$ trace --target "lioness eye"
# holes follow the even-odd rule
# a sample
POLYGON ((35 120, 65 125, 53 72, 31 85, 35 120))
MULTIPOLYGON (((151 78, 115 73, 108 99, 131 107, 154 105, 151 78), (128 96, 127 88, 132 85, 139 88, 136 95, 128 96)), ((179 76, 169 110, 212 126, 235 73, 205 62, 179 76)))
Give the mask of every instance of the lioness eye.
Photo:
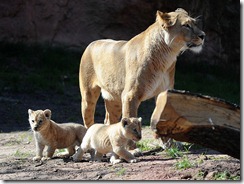
POLYGON ((137 133, 137 129, 134 128, 133 130, 136 134, 137 133))
POLYGON ((39 124, 43 123, 42 122, 42 120, 39 120, 39 124))
POLYGON ((32 123, 34 123, 34 120, 32 120, 32 123))
POLYGON ((191 26, 188 24, 184 24, 186 25, 182 25, 185 27, 191 29, 191 26))

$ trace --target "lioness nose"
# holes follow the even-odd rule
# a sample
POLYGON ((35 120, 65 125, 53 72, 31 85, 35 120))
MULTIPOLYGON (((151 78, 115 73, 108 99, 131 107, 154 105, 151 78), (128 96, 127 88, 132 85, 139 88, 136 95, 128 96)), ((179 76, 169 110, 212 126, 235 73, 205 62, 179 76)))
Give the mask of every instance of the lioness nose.
POLYGON ((199 35, 197 36, 202 39, 203 41, 205 37, 205 33, 203 32, 199 35))

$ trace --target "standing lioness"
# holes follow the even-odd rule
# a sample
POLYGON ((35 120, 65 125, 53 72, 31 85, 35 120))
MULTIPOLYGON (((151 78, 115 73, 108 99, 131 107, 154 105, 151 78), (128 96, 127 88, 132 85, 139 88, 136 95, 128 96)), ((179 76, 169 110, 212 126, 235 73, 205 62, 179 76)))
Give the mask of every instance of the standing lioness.
POLYGON ((186 11, 180 8, 173 12, 165 13, 158 11, 155 23, 150 26, 143 32, 134 37, 128 41, 100 40, 92 42, 86 49, 83 54, 80 64, 79 79, 80 89, 82 97, 82 113, 85 126, 89 127, 94 124, 94 116, 95 106, 101 91, 105 101, 106 111, 105 123, 110 124, 117 123, 122 113, 122 117, 137 117, 137 110, 141 102, 153 97, 157 96, 156 105, 151 120, 151 126, 154 130, 156 125, 165 106, 167 98, 167 93, 168 89, 173 88, 174 83, 175 65, 177 56, 183 51, 189 49, 195 52, 200 52, 204 41, 205 33, 196 26, 196 20, 190 17, 186 11))

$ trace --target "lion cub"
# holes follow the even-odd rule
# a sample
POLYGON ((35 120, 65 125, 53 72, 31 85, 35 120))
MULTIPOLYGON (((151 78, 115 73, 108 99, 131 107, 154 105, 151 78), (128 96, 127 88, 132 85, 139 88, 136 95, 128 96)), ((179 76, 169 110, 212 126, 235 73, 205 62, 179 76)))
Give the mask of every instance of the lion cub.
POLYGON ((127 162, 132 163, 137 162, 137 160, 130 152, 125 149, 127 145, 129 140, 138 141, 141 139, 141 118, 123 118, 120 122, 112 125, 96 124, 92 125, 88 130, 85 136, 81 145, 76 154, 72 156, 74 161, 78 161, 82 160, 83 154, 89 150, 95 151, 95 155, 91 154, 92 160, 101 161, 102 155, 111 152, 112 154, 110 161, 113 164, 119 163, 122 161, 119 157, 126 160, 127 162))
POLYGON ((30 109, 28 111, 29 117, 29 121, 32 131, 33 129, 35 139, 36 147, 36 155, 33 159, 34 161, 50 159, 53 155, 56 149, 68 148, 68 153, 62 154, 57 155, 59 156, 72 156, 75 152, 75 147, 80 145, 84 136, 86 132, 86 128, 80 124, 70 123, 58 124, 51 120, 51 110, 47 109, 43 111, 44 110, 40 110, 34 111, 30 109), (43 158, 43 151, 45 146, 49 147, 47 148, 47 156, 43 158))

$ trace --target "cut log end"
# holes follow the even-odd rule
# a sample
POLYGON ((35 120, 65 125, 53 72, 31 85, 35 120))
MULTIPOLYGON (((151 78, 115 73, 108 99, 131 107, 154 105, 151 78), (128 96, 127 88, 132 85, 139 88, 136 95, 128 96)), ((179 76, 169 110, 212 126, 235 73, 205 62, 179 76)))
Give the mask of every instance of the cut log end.
POLYGON ((189 94, 185 94, 183 95, 178 92, 173 94, 169 94, 168 101, 164 110, 161 116, 161 119, 166 119, 166 121, 162 121, 158 122, 157 127, 157 132, 158 136, 163 137, 169 137, 174 139, 178 141, 187 142, 198 144, 208 148, 210 148, 233 157, 240 159, 240 112, 238 107, 227 104, 220 103, 212 98, 199 98, 202 96, 193 96, 189 94))

